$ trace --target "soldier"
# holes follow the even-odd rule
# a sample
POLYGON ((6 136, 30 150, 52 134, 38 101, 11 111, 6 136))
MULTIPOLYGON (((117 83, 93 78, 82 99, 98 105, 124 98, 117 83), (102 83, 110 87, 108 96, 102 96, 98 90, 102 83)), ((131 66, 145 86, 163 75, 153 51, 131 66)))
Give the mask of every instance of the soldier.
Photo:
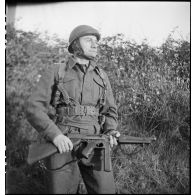
MULTIPOLYGON (((104 133, 110 135, 110 146, 117 145, 116 136, 120 136, 120 132, 116 131, 117 125, 117 109, 109 80, 105 72, 96 64, 97 46, 100 36, 99 32, 91 26, 85 25, 79 25, 70 33, 68 50, 70 54, 64 65, 55 66, 51 69, 46 71, 42 76, 35 91, 32 94, 27 102, 27 118, 30 123, 40 134, 45 140, 53 143, 59 149, 58 153, 45 160, 45 165, 47 169, 46 178, 48 182, 48 187, 49 193, 55 194, 76 193, 79 182, 79 174, 81 174, 88 193, 107 194, 116 194, 113 173, 113 171, 108 172, 104 171, 103 154, 98 148, 94 150, 89 159, 82 159, 78 161, 73 160, 66 164, 69 159, 74 159, 72 151, 73 149, 73 143, 66 135, 66 133, 97 134, 104 133), (55 111, 53 117, 50 116, 50 108, 54 108, 55 111)), ((109 160, 111 164, 110 156, 109 160)))

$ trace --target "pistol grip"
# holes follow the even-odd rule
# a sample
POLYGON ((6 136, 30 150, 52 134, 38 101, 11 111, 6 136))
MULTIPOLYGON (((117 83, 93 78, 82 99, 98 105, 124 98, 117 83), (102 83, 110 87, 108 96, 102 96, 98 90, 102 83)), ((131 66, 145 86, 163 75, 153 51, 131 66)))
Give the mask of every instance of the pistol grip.
POLYGON ((81 154, 83 155, 81 156, 85 158, 88 159, 90 154, 91 154, 94 149, 96 145, 96 143, 91 143, 93 142, 89 143, 88 143, 86 147, 82 150, 81 154))

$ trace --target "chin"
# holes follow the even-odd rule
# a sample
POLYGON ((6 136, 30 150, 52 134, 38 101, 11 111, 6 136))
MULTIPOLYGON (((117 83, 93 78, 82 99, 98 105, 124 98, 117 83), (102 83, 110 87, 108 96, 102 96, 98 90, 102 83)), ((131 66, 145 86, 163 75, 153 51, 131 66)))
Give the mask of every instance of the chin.
POLYGON ((96 56, 97 56, 97 52, 91 52, 91 55, 96 56))
POLYGON ((92 57, 96 58, 95 57, 98 55, 96 54, 90 54, 86 56, 92 57))

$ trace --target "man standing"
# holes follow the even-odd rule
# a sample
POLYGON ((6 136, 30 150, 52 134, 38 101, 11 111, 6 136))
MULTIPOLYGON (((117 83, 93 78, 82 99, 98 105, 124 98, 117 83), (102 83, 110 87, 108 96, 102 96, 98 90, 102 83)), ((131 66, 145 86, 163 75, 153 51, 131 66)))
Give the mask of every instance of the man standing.
MULTIPOLYGON (((117 144, 115 136, 121 136, 117 130, 117 109, 109 80, 105 72, 97 66, 95 59, 97 52, 97 44, 100 39, 100 35, 98 31, 92 27, 87 25, 79 25, 71 33, 69 39, 69 45, 68 50, 71 55, 66 61, 64 66, 56 66, 44 73, 40 79, 37 88, 30 97, 27 103, 27 118, 30 123, 40 134, 45 140, 53 143, 58 149, 59 153, 53 155, 48 159, 45 160, 45 164, 48 169, 47 174, 48 186, 49 192, 55 194, 72 193, 76 193, 79 181, 79 172, 80 172, 88 192, 88 193, 107 194, 115 194, 115 187, 113 175, 113 171, 105 172, 104 167, 103 152, 97 148, 91 155, 89 159, 83 159, 66 164, 69 159, 74 159, 72 151, 73 149, 73 143, 66 135, 67 133, 90 134, 98 135, 103 133, 110 136, 110 147, 117 144), (50 110, 51 106, 55 111, 54 117, 50 117, 50 110)), ((109 160, 111 164, 110 156, 109 160)))

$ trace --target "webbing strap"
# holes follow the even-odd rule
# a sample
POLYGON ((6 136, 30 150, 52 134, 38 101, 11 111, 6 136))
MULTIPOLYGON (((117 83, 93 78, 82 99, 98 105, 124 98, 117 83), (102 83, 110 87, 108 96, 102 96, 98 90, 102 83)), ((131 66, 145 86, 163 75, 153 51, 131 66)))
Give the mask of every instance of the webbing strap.
POLYGON ((87 106, 79 105, 75 105, 77 106, 67 107, 61 107, 57 109, 57 113, 58 111, 59 115, 64 116, 68 115, 69 116, 78 115, 82 116, 91 115, 99 116, 99 109, 95 108, 97 107, 91 106, 87 106))
POLYGON ((104 72, 103 72, 101 68, 97 67, 95 68, 97 69, 95 69, 98 74, 102 80, 103 82, 104 88, 102 96, 100 99, 100 104, 105 105, 106 99, 107 85, 105 78, 104 72))
POLYGON ((68 56, 65 61, 66 62, 60 63, 59 62, 58 76, 58 80, 56 84, 57 88, 56 94, 57 93, 59 92, 57 91, 61 92, 65 103, 68 104, 70 103, 70 98, 66 90, 64 90, 63 85, 63 81, 65 74, 65 70, 68 60, 68 56))
POLYGON ((68 104, 70 103, 70 98, 66 90, 64 90, 64 89, 61 82, 59 82, 57 86, 58 90, 62 93, 63 97, 65 103, 68 104))
POLYGON ((59 63, 59 68, 58 73, 59 79, 59 83, 63 82, 63 79, 65 75, 65 69, 67 65, 68 59, 69 61, 69 57, 68 55, 65 59, 65 62, 61 63, 59 63))

